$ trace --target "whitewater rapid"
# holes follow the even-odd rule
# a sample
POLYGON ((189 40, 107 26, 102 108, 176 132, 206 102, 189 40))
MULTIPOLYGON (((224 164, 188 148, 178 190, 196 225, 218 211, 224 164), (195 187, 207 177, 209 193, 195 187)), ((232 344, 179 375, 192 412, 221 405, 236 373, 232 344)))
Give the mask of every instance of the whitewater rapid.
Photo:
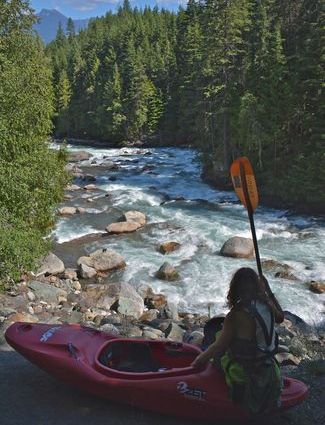
MULTIPOLYGON (((59 219, 53 235, 58 244, 90 233, 103 232, 106 226, 117 219, 123 211, 138 210, 146 214, 149 223, 146 229, 135 234, 109 238, 88 244, 86 250, 91 251, 100 247, 108 247, 123 255, 128 264, 122 278, 133 285, 148 284, 177 304, 180 311, 207 313, 209 304, 213 314, 227 311, 225 300, 230 278, 236 269, 243 266, 255 267, 255 260, 227 258, 217 255, 223 243, 232 236, 250 237, 250 229, 246 212, 232 192, 219 191, 202 182, 200 177, 201 168, 196 151, 192 149, 172 148, 139 149, 135 148, 106 149, 67 145, 70 151, 85 150, 93 155, 91 159, 82 163, 82 169, 97 176, 96 185, 99 189, 98 198, 89 203, 87 197, 97 198, 95 194, 79 190, 79 195, 71 201, 71 205, 85 207, 87 213, 59 219), (181 276, 180 281, 171 283, 155 279, 155 272, 166 260, 177 268, 181 276), (157 245, 170 239, 181 243, 181 250, 164 256, 157 251, 157 245), (111 171, 104 163, 109 160, 118 165, 118 171, 111 171), (106 192, 111 197, 105 198, 106 192)), ((325 222, 319 218, 298 216, 284 210, 266 208, 259 206, 254 216, 261 258, 275 260, 293 267, 293 273, 301 280, 295 281, 275 278, 273 273, 265 273, 273 290, 284 308, 296 314, 311 324, 318 324, 323 320, 325 296, 309 292, 306 282, 325 280, 325 222)))

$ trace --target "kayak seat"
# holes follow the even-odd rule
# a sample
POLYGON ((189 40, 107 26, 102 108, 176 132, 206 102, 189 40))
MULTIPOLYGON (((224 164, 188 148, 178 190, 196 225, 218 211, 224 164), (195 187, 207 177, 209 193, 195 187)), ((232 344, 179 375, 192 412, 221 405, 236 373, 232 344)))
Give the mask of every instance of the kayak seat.
POLYGON ((122 342, 117 341, 112 343, 103 351, 99 357, 99 361, 105 366, 119 371, 139 373, 152 372, 158 371, 161 367, 153 357, 151 347, 147 344, 144 343, 122 342))

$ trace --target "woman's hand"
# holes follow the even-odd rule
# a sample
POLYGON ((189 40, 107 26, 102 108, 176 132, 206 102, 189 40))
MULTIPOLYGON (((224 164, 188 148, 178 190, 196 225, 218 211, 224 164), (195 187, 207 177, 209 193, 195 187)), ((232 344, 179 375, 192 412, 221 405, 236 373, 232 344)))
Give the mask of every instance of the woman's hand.
POLYGON ((207 357, 206 352, 203 352, 195 358, 191 365, 192 367, 197 368, 201 367, 209 361, 209 357, 207 357))

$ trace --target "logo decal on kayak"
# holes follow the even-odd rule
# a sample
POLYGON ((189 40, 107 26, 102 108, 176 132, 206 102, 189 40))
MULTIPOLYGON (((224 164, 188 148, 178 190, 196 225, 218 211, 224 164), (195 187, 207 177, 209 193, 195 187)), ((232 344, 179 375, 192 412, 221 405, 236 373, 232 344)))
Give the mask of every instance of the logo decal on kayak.
POLYGON ((177 384, 177 388, 178 392, 184 395, 184 396, 188 398, 192 398, 198 400, 205 400, 206 391, 204 391, 200 389, 194 388, 190 388, 186 382, 182 381, 177 384))
POLYGON ((42 336, 41 335, 40 342, 47 342, 48 339, 52 337, 57 330, 61 328, 58 326, 48 329, 42 336))

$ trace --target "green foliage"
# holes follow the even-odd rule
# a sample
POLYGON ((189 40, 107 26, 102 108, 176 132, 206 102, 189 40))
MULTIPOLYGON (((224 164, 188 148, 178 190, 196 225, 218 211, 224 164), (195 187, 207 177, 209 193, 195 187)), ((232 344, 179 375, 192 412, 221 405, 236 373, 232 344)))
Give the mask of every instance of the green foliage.
POLYGON ((34 20, 26 2, 17 0, 3 2, 6 18, 1 17, 0 60, 0 231, 0 278, 18 277, 21 272, 32 267, 35 259, 45 252, 48 245, 44 238, 53 222, 55 205, 61 198, 67 177, 64 171, 65 153, 49 151, 46 141, 47 137, 52 128, 53 96, 50 65, 45 56, 41 42, 33 35, 31 27, 34 20))
POLYGON ((43 255, 50 247, 49 241, 43 238, 43 232, 35 228, 26 225, 25 221, 17 220, 12 221, 12 215, 0 210, 0 277, 3 282, 9 281, 9 279, 19 280, 22 273, 27 270, 32 270, 35 266, 35 260, 43 255))

